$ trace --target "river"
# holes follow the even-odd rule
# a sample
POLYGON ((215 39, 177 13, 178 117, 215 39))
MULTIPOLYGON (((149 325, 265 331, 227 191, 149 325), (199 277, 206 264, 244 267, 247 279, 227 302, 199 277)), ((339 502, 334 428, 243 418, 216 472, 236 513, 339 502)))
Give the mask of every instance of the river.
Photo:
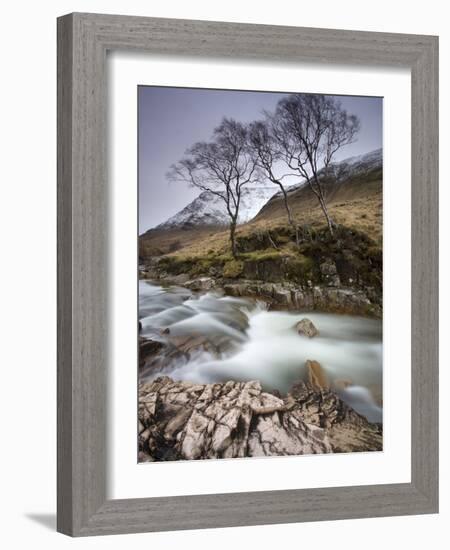
POLYGON ((176 359, 162 372, 140 373, 147 380, 163 374, 174 379, 200 383, 224 382, 228 380, 258 380, 267 391, 275 389, 285 394, 295 381, 307 379, 305 360, 315 360, 319 362, 342 399, 372 422, 382 422, 382 322, 378 320, 354 316, 312 312, 269 311, 265 302, 248 299, 228 297, 214 291, 198 293, 176 286, 161 286, 142 279, 139 283, 139 315, 142 337, 165 342, 175 338, 197 337, 207 342, 206 348, 176 359), (297 333, 294 328, 296 323, 306 317, 311 320, 319 331, 319 335, 310 339, 297 333))

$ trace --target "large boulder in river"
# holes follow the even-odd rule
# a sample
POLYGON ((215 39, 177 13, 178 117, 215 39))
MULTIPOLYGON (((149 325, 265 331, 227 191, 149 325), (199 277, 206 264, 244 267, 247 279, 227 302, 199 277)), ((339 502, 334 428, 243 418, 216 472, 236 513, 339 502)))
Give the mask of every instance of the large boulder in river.
POLYGON ((314 360, 307 360, 305 364, 307 371, 308 375, 308 379, 311 385, 317 388, 322 389, 330 389, 330 384, 327 375, 320 363, 314 360))
POLYGON ((310 384, 298 383, 284 399, 263 391, 258 381, 203 384, 175 381, 168 377, 160 377, 153 381, 139 384, 139 456, 141 461, 295 455, 338 452, 382 450, 382 438, 380 426, 369 422, 342 402, 337 395, 327 390, 319 390, 310 384))
POLYGON ((318 329, 317 329, 310 319, 305 318, 296 323, 295 328, 299 334, 301 334, 311 338, 318 335, 319 333, 318 329))

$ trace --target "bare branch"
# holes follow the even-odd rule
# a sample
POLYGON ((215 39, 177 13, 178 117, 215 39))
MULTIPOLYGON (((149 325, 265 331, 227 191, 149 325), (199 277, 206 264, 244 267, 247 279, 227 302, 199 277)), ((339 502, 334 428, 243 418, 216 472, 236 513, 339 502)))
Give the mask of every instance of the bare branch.
POLYGON ((340 148, 353 142, 360 127, 359 119, 354 115, 349 115, 335 98, 317 94, 294 94, 283 99, 278 103, 275 113, 269 117, 271 133, 274 148, 289 168, 294 171, 306 181, 317 198, 326 218, 329 229, 333 234, 333 224, 327 209, 323 184, 323 178, 319 177, 319 172, 322 167, 326 177, 335 154, 340 148))
POLYGON ((224 118, 219 126, 214 129, 212 141, 208 142, 198 142, 186 151, 184 158, 172 166, 167 176, 169 180, 174 181, 184 182, 218 197, 224 201, 230 221, 230 236, 233 255, 236 255, 235 234, 235 228, 238 219, 243 187, 252 181, 256 170, 256 164, 248 149, 246 126, 232 119, 224 118))

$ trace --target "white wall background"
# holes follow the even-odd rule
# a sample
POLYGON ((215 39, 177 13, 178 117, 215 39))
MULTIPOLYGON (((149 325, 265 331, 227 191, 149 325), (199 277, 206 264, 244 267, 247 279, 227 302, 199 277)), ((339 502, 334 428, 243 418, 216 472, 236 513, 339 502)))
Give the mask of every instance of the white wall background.
POLYGON ((442 0, 395 2, 388 0, 366 3, 355 0, 308 2, 301 0, 278 0, 274 2, 231 0, 225 2, 169 0, 159 3, 117 0, 65 0, 38 2, 11 0, 2 6, 0 113, 1 162, 0 229, 2 265, 0 271, 1 372, 0 399, 1 414, 0 493, 2 526, 0 540, 6 548, 37 546, 49 549, 73 547, 80 548, 139 548, 143 546, 189 549, 243 547, 273 548, 288 544, 303 548, 372 549, 388 548, 399 543, 410 550, 432 545, 444 548, 450 516, 449 454, 447 388, 450 382, 448 333, 449 325, 444 304, 448 304, 449 288, 445 283, 449 266, 448 241, 450 221, 443 208, 450 200, 448 175, 444 172, 449 149, 450 45, 449 15, 442 0), (56 16, 73 11, 84 11, 198 19, 396 32, 440 34, 441 128, 441 240, 442 244, 441 277, 441 325, 442 342, 441 367, 441 514, 432 516, 376 519, 139 535, 71 540, 54 532, 55 497, 56 325, 56 246, 56 16))

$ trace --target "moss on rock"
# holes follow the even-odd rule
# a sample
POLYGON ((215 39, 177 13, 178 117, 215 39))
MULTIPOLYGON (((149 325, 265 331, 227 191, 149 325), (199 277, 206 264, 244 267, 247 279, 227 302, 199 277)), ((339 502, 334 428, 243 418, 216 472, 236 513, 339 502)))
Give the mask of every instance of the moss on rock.
POLYGON ((352 228, 338 226, 333 237, 329 233, 326 227, 317 228, 313 233, 309 232, 307 237, 300 231, 300 246, 295 245, 292 228, 270 228, 270 244, 267 236, 268 232, 246 235, 245 246, 246 252, 241 251, 237 258, 233 258, 228 251, 214 251, 210 249, 203 255, 188 256, 180 254, 171 254, 164 256, 157 261, 157 267, 164 278, 164 273, 174 275, 186 274, 191 278, 210 276, 215 278, 236 279, 240 278, 271 282, 292 282, 302 286, 317 285, 326 285, 328 280, 322 272, 324 265, 331 265, 335 271, 335 285, 353 288, 372 288, 375 295, 381 295, 382 287, 382 248, 365 234, 352 228))
POLYGON ((244 265, 242 261, 233 259, 225 263, 223 270, 223 277, 228 278, 237 278, 241 275, 243 271, 244 265))

